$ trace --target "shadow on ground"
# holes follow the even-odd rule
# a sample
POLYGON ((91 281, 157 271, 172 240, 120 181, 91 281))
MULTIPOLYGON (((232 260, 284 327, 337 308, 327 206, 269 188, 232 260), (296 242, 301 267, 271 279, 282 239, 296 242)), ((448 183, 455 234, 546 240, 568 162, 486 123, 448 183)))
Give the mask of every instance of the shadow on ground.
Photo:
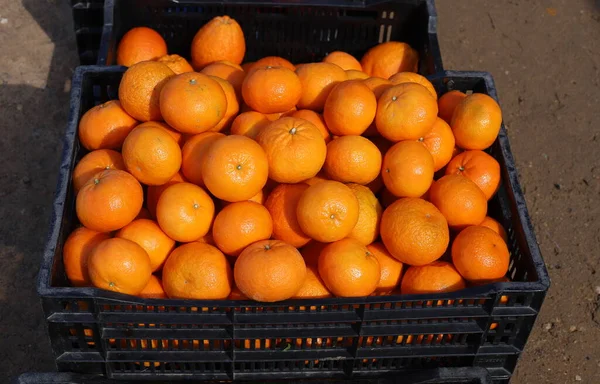
POLYGON ((0 143, 0 218, 0 336, 0 367, 0 382, 6 383, 24 371, 51 371, 55 368, 39 300, 36 291, 36 280, 48 226, 61 151, 61 141, 66 125, 69 107, 70 78, 78 60, 75 47, 70 7, 67 1, 22 0, 22 5, 30 15, 23 12, 15 2, 2 8, 2 17, 8 19, 0 32, 7 32, 0 41, 5 57, 0 73, 0 125, 2 132, 0 143), (51 56, 40 54, 46 50, 53 50, 49 64, 41 61, 51 56), (44 32, 47 38, 40 40, 44 32), (48 77, 44 78, 47 69, 48 77))

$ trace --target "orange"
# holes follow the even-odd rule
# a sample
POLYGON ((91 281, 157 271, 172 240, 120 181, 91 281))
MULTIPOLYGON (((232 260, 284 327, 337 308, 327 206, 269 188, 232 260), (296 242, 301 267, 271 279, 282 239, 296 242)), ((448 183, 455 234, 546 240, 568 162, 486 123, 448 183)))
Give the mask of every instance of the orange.
POLYGON ((100 242, 110 238, 110 234, 94 231, 84 227, 81 227, 74 230, 68 237, 64 244, 63 251, 63 261, 67 277, 73 286, 77 287, 90 286, 91 282, 88 271, 88 259, 91 252, 100 242))
POLYGON ((268 114, 265 114, 265 115, 270 121, 274 121, 282 117, 287 117, 289 116, 297 110, 296 106, 295 108, 294 106, 293 108, 289 110, 284 112, 280 112, 268 114))
POLYGON ((191 49, 192 64, 198 71, 214 61, 226 60, 238 65, 242 63, 246 48, 244 34, 239 24, 233 19, 227 16, 213 17, 213 19, 201 27, 194 37, 191 49))
POLYGON ((464 149, 475 149, 484 150, 492 145, 499 133, 502 121, 502 114, 499 106, 495 100, 487 95, 479 93, 474 93, 467 96, 457 105, 452 117, 451 126, 456 139, 457 146, 464 149))
POLYGON ((246 136, 252 139, 256 138, 259 132, 271 122, 265 115, 259 112, 253 111, 249 111, 240 114, 234 119, 231 128, 231 135, 241 135, 246 136))
POLYGON ((456 107, 467 95, 460 91, 456 90, 452 90, 442 95, 438 100, 439 117, 441 118, 449 124, 451 123, 452 118, 454 111, 456 107))
POLYGON ((221 60, 211 63, 214 64, 225 64, 235 68, 239 70, 244 70, 240 64, 236 64, 230 61, 226 60, 221 60))
POLYGON ((180 147, 184 144, 186 137, 180 132, 173 129, 167 124, 163 122, 151 121, 137 125, 139 126, 137 127, 144 127, 152 125, 152 126, 156 126, 163 129, 165 131, 177 142, 180 147))
POLYGON ((119 229, 130 223, 138 215, 143 203, 143 189, 137 180, 127 172, 119 170, 106 170, 97 174, 82 187, 76 198, 76 210, 79 221, 87 228, 101 232, 108 232, 119 229))
POLYGON ((268 66, 264 67, 258 67, 247 74, 242 85, 242 95, 245 103, 254 110, 267 114, 285 112, 295 107, 302 94, 302 86, 300 80, 294 71, 284 67, 279 67, 268 66))
POLYGON ((322 250, 329 244, 327 243, 321 243, 314 240, 310 242, 300 250, 303 257, 307 266, 318 266, 318 259, 322 250))
POLYGON ((302 195, 297 207, 297 217, 302 231, 313 239, 322 242, 333 242, 342 239, 350 234, 358 221, 359 209, 359 205, 358 200, 350 188, 340 182, 327 180, 310 186, 302 195))
POLYGON ((437 101, 437 97, 438 99, 437 93, 432 83, 423 76, 413 72, 400 72, 390 77, 389 79, 394 85, 398 85, 404 83, 416 83, 424 86, 437 101))
POLYGON ((136 127, 126 139, 123 145, 123 160, 128 171, 141 182, 147 185, 161 185, 169 181, 180 169, 182 156, 180 147, 170 134, 160 127, 149 125, 142 127, 136 127))
POLYGON ((324 109, 323 116, 327 126, 333 135, 361 135, 371 124, 374 120, 377 107, 377 101, 372 91, 360 80, 349 80, 340 83, 333 88, 327 97, 324 109))
POLYGON ((407 44, 400 42, 390 41, 378 45, 372 48, 362 57, 361 62, 362 70, 370 76, 380 77, 386 79, 399 72, 407 72, 405 71, 417 72, 417 67, 419 58, 418 53, 407 44))
POLYGON ((160 105, 160 94, 163 87, 169 78, 174 76, 174 72, 166 65, 160 62, 149 61, 145 62, 141 62, 132 66, 124 73, 119 86, 118 94, 120 102, 124 110, 132 117, 140 121, 158 121, 163 120, 160 105))
POLYGON ((177 75, 183 73, 190 72, 194 71, 192 67, 187 60, 179 55, 175 54, 165 55, 157 59, 157 61, 162 63, 166 65, 177 75))
POLYGON ((163 270, 163 287, 168 296, 172 298, 213 300, 226 299, 230 294, 233 283, 231 267, 223 253, 213 246, 203 243, 194 242, 180 246, 173 251, 165 263, 163 270))
POLYGON ((361 244, 368 245, 375 241, 379 235, 380 229, 380 222, 383 210, 378 200, 372 191, 367 187, 359 184, 349 183, 347 185, 355 195, 359 204, 359 210, 358 221, 348 237, 358 240, 361 244))
POLYGON ((227 106, 223 117, 219 123, 214 127, 210 130, 217 132, 229 129, 233 121, 237 115, 240 108, 238 100, 234 89, 231 84, 227 81, 215 76, 208 76, 217 82, 221 87, 225 94, 227 102, 227 106))
POLYGON ((96 246, 92 251, 88 260, 88 270, 91 281, 95 287, 111 291, 133 295, 137 295, 145 288, 149 281, 152 273, 150 265, 150 260, 144 249, 134 242, 129 240, 118 238, 112 238, 103 241, 96 246))
POLYGON ((248 200, 258 193, 265 186, 268 176, 269 163, 265 152, 260 145, 248 137, 236 135, 231 135, 215 141, 207 150, 202 168, 203 181, 208 190, 217 198, 231 202, 248 200))
POLYGON ((74 187, 76 193, 80 190, 83 185, 96 174, 104 170, 125 170, 125 165, 122 157, 120 153, 109 149, 98 149, 87 154, 79 161, 74 169, 72 178, 74 187))
POLYGON ((123 147, 123 160, 128 171, 141 182, 148 185, 161 185, 169 181, 178 172, 181 165, 181 150, 172 135, 162 127, 154 125, 143 124, 134 129, 124 142, 123 147))
POLYGON ((315 266, 310 266, 306 265, 306 277, 302 285, 299 290, 294 296, 293 298, 297 299, 312 298, 327 298, 332 296, 321 278, 318 273, 318 268, 315 266))
POLYGON ((348 80, 364 80, 369 78, 369 76, 365 73, 361 71, 355 70, 345 70, 348 80))
POLYGON ((160 278, 154 275, 151 275, 150 280, 144 288, 138 295, 140 297, 145 298, 164 299, 168 298, 163 288, 160 278))
POLYGON ((465 176, 476 184, 482 191, 488 200, 497 192, 501 179, 499 162, 488 154, 479 150, 467 150, 457 155, 449 162, 445 172, 446 175, 453 174, 459 174, 465 176))
POLYGON ((284 58, 276 56, 268 56, 260 59, 253 63, 250 67, 245 70, 248 74, 255 69, 268 66, 275 67, 281 67, 289 69, 292 71, 296 71, 296 67, 290 62, 284 58))
POLYGON ((430 131, 416 141, 421 142, 428 150, 432 156, 434 161, 434 171, 437 171, 443 168, 452 159, 455 146, 455 141, 454 136, 450 127, 446 122, 438 117, 432 126, 430 131))
POLYGON ((221 61, 219 62, 215 62, 209 65, 202 69, 201 73, 211 76, 215 76, 227 81, 232 85, 236 93, 238 100, 241 100, 241 89, 246 73, 238 66, 234 64, 227 61, 221 61))
POLYGON ((81 118, 78 129, 78 133, 81 144, 88 150, 103 149, 120 149, 126 137, 131 131, 138 124, 136 120, 126 113, 122 107, 120 102, 116 100, 112 100, 96 106, 87 111, 81 118))
POLYGON ((327 148, 321 132, 313 124, 306 120, 292 117, 284 117, 273 122, 261 130, 256 139, 267 154, 269 169, 269 178, 281 183, 296 183, 310 178, 316 175, 324 164, 327 148))
POLYGON ((208 244, 215 246, 214 241, 212 234, 212 232, 208 232, 207 234, 195 241, 208 244))
POLYGON ((199 186, 203 186, 202 167, 204 163, 206 154, 211 145, 216 141, 226 136, 216 132, 205 132, 190 137, 183 146, 182 153, 182 161, 181 170, 188 181, 199 186))
POLYGON ((381 272, 379 282, 375 291, 376 294, 381 295, 385 295, 389 294, 397 288, 401 280, 403 268, 403 264, 392 256, 387 250, 383 244, 378 242, 367 245, 368 251, 376 257, 379 263, 381 272))
POLYGON ((325 121, 322 115, 316 112, 306 109, 302 109, 293 112, 288 116, 298 118, 304 119, 312 123, 317 127, 323 136, 326 143, 329 143, 331 140, 331 134, 325 124, 325 121))
POLYGON ((419 197, 425 193, 430 187, 433 181, 434 169, 434 163, 433 158, 428 150, 421 144, 415 141, 403 141, 395 144, 388 150, 383 159, 382 166, 382 176, 384 184, 389 191, 396 196, 401 197, 419 197))
POLYGON ((343 69, 334 64, 328 63, 309 63, 296 68, 296 72, 301 82, 302 90, 302 95, 297 105, 299 109, 309 109, 320 113, 323 109, 327 98, 332 89, 340 82, 347 80, 347 76, 343 69))
POLYGON ((297 184, 280 184, 270 193, 264 205, 268 210, 273 220, 273 238, 281 240, 297 248, 304 247, 312 238, 303 233, 298 222, 296 212, 298 203, 302 194, 309 186, 303 183, 297 184))
POLYGON ((500 235, 489 228, 481 226, 470 226, 461 231, 455 239, 452 245, 452 260, 459 273, 467 280, 477 282, 499 279, 505 276, 508 270, 510 258, 509 252, 506 244, 500 235))
POLYGON ((453 158, 459 154, 463 152, 463 149, 459 148, 460 147, 455 146, 453 150, 452 157, 453 158))
POLYGON ((401 287, 401 294, 422 294, 433 293, 452 292, 466 288, 466 283, 451 263, 441 261, 437 261, 430 264, 422 266, 412 266, 407 269, 402 280, 401 287))
POLYGON ((165 41, 160 34, 151 28, 143 27, 137 27, 129 30, 120 40, 117 50, 117 64, 129 67, 137 63, 151 60, 155 60, 167 54, 167 46, 165 41))
POLYGON ((277 240, 264 240, 256 242, 245 249, 236 260, 234 267, 234 273, 235 283, 242 293, 251 299, 264 302, 272 302, 284 300, 293 297, 301 288, 306 278, 306 267, 303 259, 297 249, 287 243, 277 240))
POLYGON ((368 250, 366 246, 353 239, 342 239, 326 246, 321 252, 318 262, 318 270, 320 275, 329 291, 339 297, 354 297, 367 296, 374 292, 377 287, 380 277, 380 266, 377 258, 368 250))
POLYGON ((249 300, 249 298, 245 295, 235 286, 233 286, 230 294, 228 298, 228 300, 249 300))
POLYGON ((425 87, 419 84, 413 83, 404 83, 390 88, 383 93, 378 101, 377 111, 375 121, 377 129, 382 136, 391 141, 397 142, 403 140, 415 140, 423 136, 431 129, 437 118, 438 109, 436 101, 425 87))
POLYGON ((449 231, 447 221, 439 210, 432 204, 420 198, 404 198, 396 201, 386 208, 381 219, 381 237, 384 244, 390 254, 403 263, 418 266, 429 264, 442 256, 448 247, 449 241, 449 231))
POLYGON ((381 170, 382 160, 382 155, 378 148, 368 139, 361 136, 341 136, 327 144, 327 151, 324 168, 327 174, 331 179, 346 183, 351 182, 362 184, 367 184, 373 181, 379 174, 381 170))
POLYGON ((229 204, 218 213, 214 221, 212 231, 213 239, 217 247, 224 253, 230 256, 238 256, 243 249, 256 241, 269 239, 273 231, 273 222, 269 211, 262 205, 253 201, 243 201, 229 204))
POLYGON ((155 221, 144 219, 137 219, 121 229, 117 233, 115 237, 131 240, 142 247, 149 256, 151 268, 153 272, 160 269, 175 245, 175 241, 166 235, 155 221))
POLYGON ((345 52, 339 51, 329 52, 322 61, 326 63, 331 63, 337 65, 345 70, 353 70, 362 71, 362 67, 359 61, 351 55, 345 52))
POLYGON ((223 89, 218 82, 206 75, 194 72, 190 72, 175 76, 166 83, 160 93, 160 110, 166 122, 175 129, 181 132, 197 134, 214 128, 225 116, 227 109, 227 98, 223 89))
POLYGON ((174 184, 187 181, 183 176, 181 172, 177 172, 167 183, 159 186, 148 186, 147 190, 146 203, 149 213, 154 219, 156 216, 156 208, 159 199, 163 192, 170 186, 174 184))
POLYGON ((368 86, 374 94, 378 100, 385 91, 390 88, 394 85, 391 81, 378 77, 370 77, 364 80, 363 79, 364 84, 368 86))
POLYGON ((244 72, 248 73, 250 69, 252 69, 254 62, 248 62, 241 64, 241 66, 244 72))
POLYGON ((302 182, 311 186, 326 180, 331 180, 324 170, 321 170, 313 177, 302 182))
POLYGON ((491 217, 487 216, 486 217, 479 225, 482 226, 492 229, 495 232, 501 236, 503 240, 507 243, 508 241, 507 233, 501 223, 491 217))
POLYGON ((156 208, 156 215, 158 223, 165 234, 174 240, 181 242, 189 242, 197 240, 209 232, 214 216, 215 210, 214 203, 209 195, 200 187, 190 183, 182 182, 173 184, 164 190, 160 196, 156 208))
POLYGON ((258 203, 262 205, 264 205, 265 201, 266 201, 267 195, 264 191, 264 190, 265 189, 261 190, 255 195, 248 200, 249 201, 253 201, 258 203))
POLYGON ((484 194, 476 184, 464 176, 460 175, 446 175, 432 184, 429 196, 430 200, 442 213, 447 220, 450 227, 454 229, 460 229, 470 225, 478 225, 485 219, 487 212, 487 200, 484 194))

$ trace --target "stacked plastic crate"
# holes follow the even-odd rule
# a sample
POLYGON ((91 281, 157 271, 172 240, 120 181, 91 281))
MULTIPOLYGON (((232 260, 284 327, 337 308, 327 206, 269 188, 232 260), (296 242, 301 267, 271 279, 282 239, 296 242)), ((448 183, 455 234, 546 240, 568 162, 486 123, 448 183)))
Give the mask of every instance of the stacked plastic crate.
POLYGON ((70 0, 72 11, 75 37, 81 65, 88 65, 97 63, 104 22, 104 0, 70 0))
MULTIPOLYGON (((320 61, 330 51, 342 50, 359 57, 377 43, 391 40, 408 42, 420 55, 419 73, 427 76, 440 96, 450 90, 484 93, 498 99, 490 73, 444 71, 436 31, 437 17, 433 0, 368 1, 344 0, 277 1, 105 0, 104 23, 97 66, 78 67, 74 77, 69 119, 52 222, 38 285, 58 370, 100 376, 115 380, 283 380, 318 379, 381 382, 386 378, 406 383, 507 383, 512 375, 549 287, 549 279, 535 239, 504 126, 489 152, 501 164, 502 180, 499 192, 489 203, 489 213, 506 227, 511 260, 509 271, 511 282, 495 283, 445 294, 390 296, 344 299, 338 298, 263 304, 255 302, 142 299, 92 288, 69 288, 61 258, 64 240, 76 225, 71 175, 75 163, 85 152, 77 138, 77 127, 82 114, 95 105, 115 98, 124 67, 114 66, 118 41, 131 27, 148 26, 162 33, 170 52, 189 57, 190 42, 200 26, 217 15, 230 15, 243 26, 247 45, 246 61, 269 55, 283 56, 294 62, 320 61)), ((77 382, 72 374, 62 374, 72 381, 40 381, 42 376, 22 376, 23 383, 77 382)))

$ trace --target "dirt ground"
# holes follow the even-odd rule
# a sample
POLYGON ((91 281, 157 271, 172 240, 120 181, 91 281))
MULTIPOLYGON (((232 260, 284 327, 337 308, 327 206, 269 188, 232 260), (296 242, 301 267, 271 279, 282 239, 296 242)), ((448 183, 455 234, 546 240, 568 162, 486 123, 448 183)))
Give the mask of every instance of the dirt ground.
MULTIPOLYGON (((552 278, 552 286, 513 379, 512 383, 600 383, 600 273, 600 220, 600 83, 600 2, 591 0, 438 0, 439 36, 446 69, 488 70, 494 75, 512 147, 540 246, 552 278)), ((45 239, 61 150, 61 139, 67 118, 71 74, 78 63, 72 28, 71 13, 67 0, 0 0, 0 126, 2 137, 0 144, 0 266, 0 381, 4 384, 23 372, 55 370, 35 286, 37 272, 45 239)))

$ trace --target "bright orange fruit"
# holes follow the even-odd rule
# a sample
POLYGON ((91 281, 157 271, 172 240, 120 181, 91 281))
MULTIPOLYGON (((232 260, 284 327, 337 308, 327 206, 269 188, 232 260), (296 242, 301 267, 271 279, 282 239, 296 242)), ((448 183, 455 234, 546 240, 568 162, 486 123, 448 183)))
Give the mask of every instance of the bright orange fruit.
POLYGON ((368 250, 366 246, 353 239, 342 239, 328 245, 321 251, 318 262, 318 270, 320 275, 328 289, 335 295, 339 297, 354 297, 367 296, 374 292, 379 282, 381 273, 378 259, 368 250))
POLYGON ((440 258, 445 252, 449 243, 449 230, 447 222, 443 215, 433 204, 418 198, 404 198, 393 202, 383 213, 380 228, 382 240, 388 251, 397 259, 406 264, 419 266, 428 264, 440 258))
POLYGON ((296 248, 284 242, 277 240, 263 240, 254 243, 246 248, 236 260, 234 268, 235 283, 242 293, 253 300, 265 302, 272 302, 284 300, 292 297, 298 293, 306 278, 306 266, 302 257, 296 248))
POLYGON ((323 115, 324 119, 329 130, 335 135, 362 135, 374 120, 377 108, 377 101, 374 94, 362 80, 347 80, 338 84, 332 89, 327 98, 325 103, 323 115))

